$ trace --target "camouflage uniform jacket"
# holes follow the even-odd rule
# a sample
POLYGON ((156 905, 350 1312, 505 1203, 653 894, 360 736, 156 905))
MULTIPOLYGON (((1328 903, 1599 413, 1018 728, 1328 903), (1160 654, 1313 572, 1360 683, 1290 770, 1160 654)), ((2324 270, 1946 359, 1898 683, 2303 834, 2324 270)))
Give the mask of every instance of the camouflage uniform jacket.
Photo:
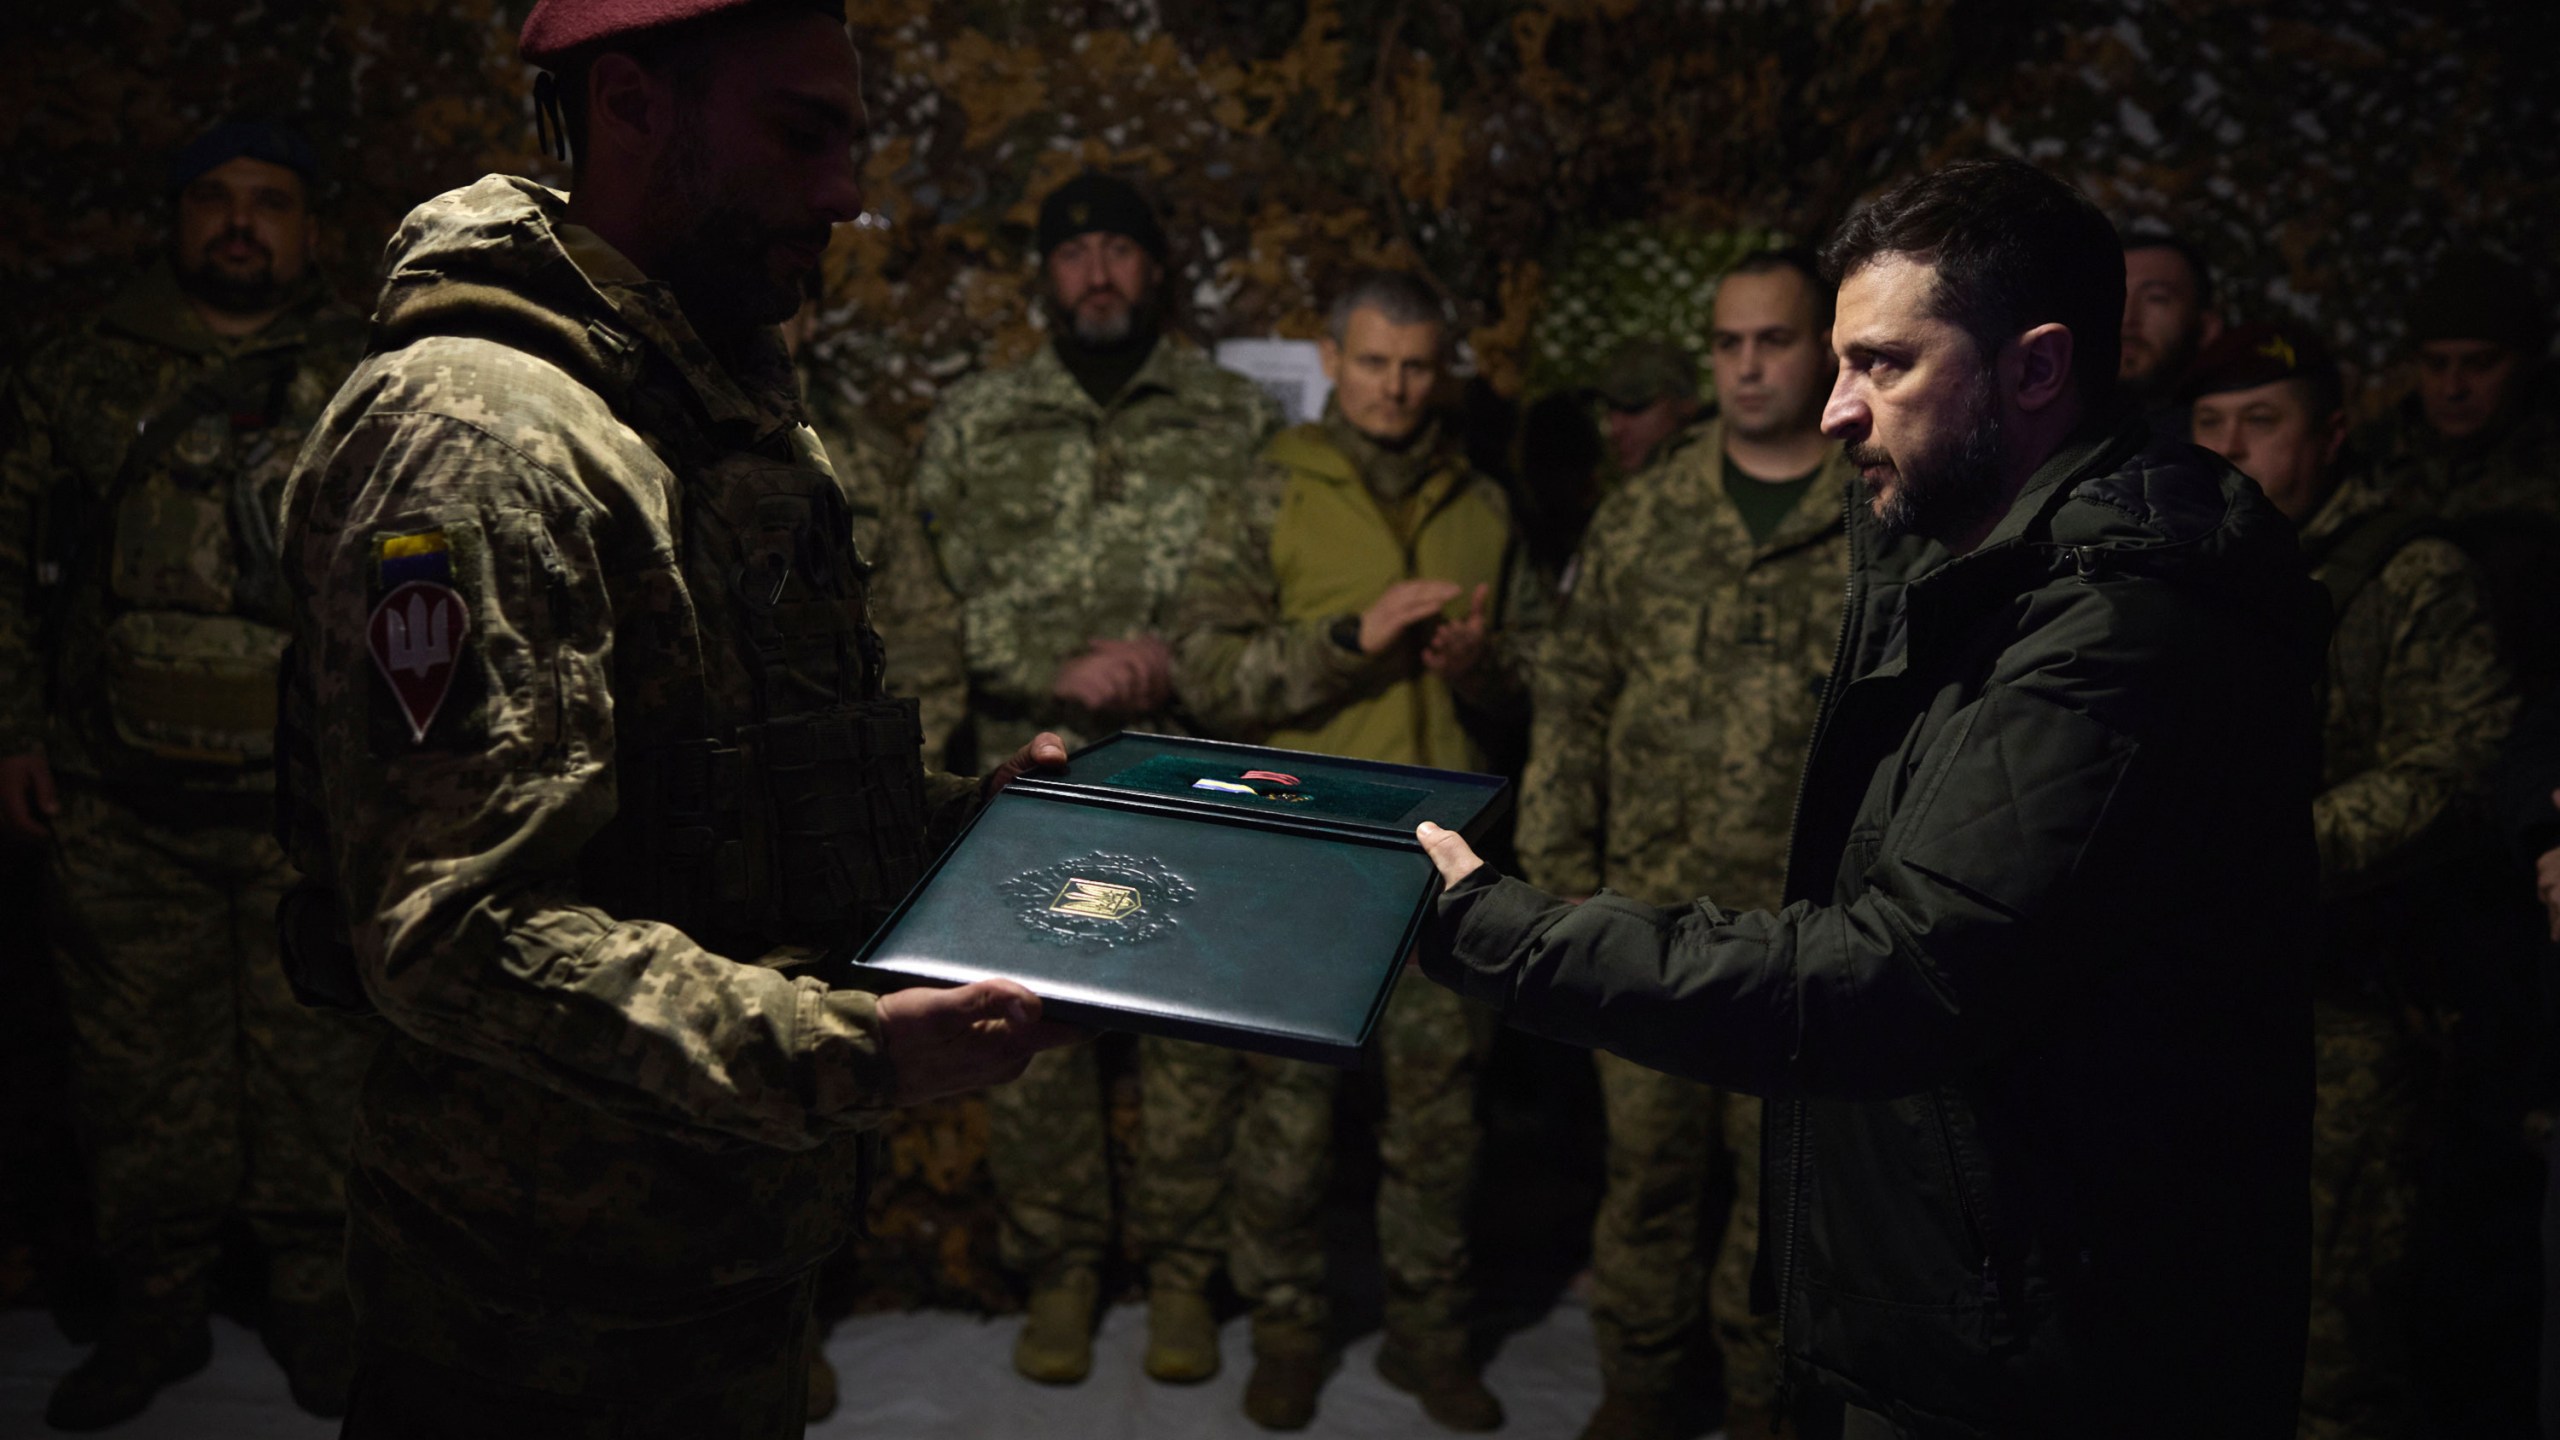
MULTIPOLYGON (((1203 531, 1180 597, 1176 681, 1186 707, 1219 735, 1277 746, 1401 763, 1481 770, 1487 761, 1478 721, 1512 718, 1526 708, 1526 669, 1548 611, 1548 588, 1535 576, 1499 484, 1473 470, 1452 438, 1436 433, 1420 438, 1406 455, 1389 457, 1330 411, 1324 422, 1294 427, 1273 439, 1248 483, 1221 498, 1203 531), (1461 695, 1422 665, 1419 646, 1410 641, 1369 657, 1345 646, 1334 635, 1393 584, 1414 577, 1490 586, 1496 633, 1461 695), (1369 471, 1387 463, 1418 472, 1395 518, 1375 496, 1369 471)), ((1446 608, 1452 620, 1466 614, 1472 600, 1464 593, 1446 608)))
POLYGON ((1710 419, 1602 501, 1578 554, 1574 579, 1535 679, 1530 761, 1523 784, 1518 845, 1526 877, 1557 894, 1584 895, 1605 888, 1667 906, 1705 895, 1743 909, 1778 907, 1796 787, 1834 653, 1849 574, 1843 499, 1851 472, 1837 449, 1766 543, 1756 545, 1723 485, 1722 423, 1710 419))
POLYGON ((355 315, 325 300, 316 286, 260 332, 237 340, 218 336, 202 324, 165 262, 76 332, 37 349, 0 398, 0 756, 43 749, 57 775, 101 781, 263 794, 269 791, 276 661, 284 642, 281 596, 274 579, 273 530, 286 474, 307 430, 358 356, 362 331, 355 315), (39 653, 42 610, 54 606, 61 618, 52 658, 39 653), (135 445, 142 461, 106 514, 135 445), (83 554, 56 566, 62 544, 83 554))
POLYGON ((1095 639, 1165 631, 1185 562, 1212 498, 1238 484, 1279 419, 1275 406, 1252 384, 1167 336, 1109 406, 1095 403, 1047 344, 1020 366, 974 377, 955 388, 933 414, 924 439, 916 483, 947 577, 962 603, 980 754, 1006 754, 1046 727, 1076 743, 1138 721, 1153 729, 1172 717, 1104 717, 1072 712, 1050 692, 1057 669, 1095 639))
POLYGON ((2560 385, 2560 379, 2548 374, 2519 380, 2526 388, 2506 416, 2478 435, 2446 441, 2427 424, 2417 396, 2407 398, 2357 433, 2355 449, 2362 462, 2362 472, 2347 483, 2352 489, 2376 491, 2403 505, 2455 521, 2482 514, 2527 513, 2560 517, 2560 385))
MULTIPOLYGON (((857 1131, 880 1120, 897 1088, 870 997, 769 968, 803 951, 716 948, 657 918, 631 863, 634 808, 666 803, 674 772, 634 768, 703 734, 728 735, 847 674, 843 649, 861 624, 859 580, 821 533, 846 523, 841 498, 805 425, 778 331, 723 365, 694 333, 670 293, 564 214, 564 197, 515 177, 492 176, 419 206, 394 238, 373 344, 308 443, 288 488, 286 557, 297 600, 288 718, 309 749, 286 752, 296 792, 321 812, 293 835, 306 872, 334 874, 367 993, 395 1028, 367 1081, 348 1188, 350 1288, 377 1339, 429 1358, 545 1388, 646 1398, 750 1367, 797 1330, 798 1278, 845 1240, 856 1222, 857 1131), (418 736, 378 632, 376 600, 424 566, 458 596, 450 695, 418 736), (759 616, 782 617, 776 653, 762 646, 759 616)), ((445 650, 412 606, 406 645, 445 650)), ((926 797, 952 803, 973 788, 946 776, 926 797)), ((736 789, 739 766, 698 783, 736 789)))
POLYGON ((804 365, 801 386, 816 430, 851 509, 857 545, 869 568, 868 597, 871 622, 885 645, 888 689, 919 700, 926 768, 938 770, 967 713, 967 679, 959 605, 942 574, 917 506, 909 448, 836 385, 804 365))

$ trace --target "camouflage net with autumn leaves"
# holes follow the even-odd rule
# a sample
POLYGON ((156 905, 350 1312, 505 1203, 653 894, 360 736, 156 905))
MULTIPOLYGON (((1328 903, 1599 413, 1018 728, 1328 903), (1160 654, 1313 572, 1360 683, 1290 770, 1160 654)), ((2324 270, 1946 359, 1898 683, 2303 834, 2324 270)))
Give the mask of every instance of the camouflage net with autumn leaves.
MULTIPOLYGON (((1944 159, 1993 149, 2023 154, 2076 181, 2119 217, 2167 220, 2217 258, 2227 311, 2317 324, 2369 378, 2368 406, 2392 390, 2401 295, 2451 240, 2486 240, 2541 266, 2560 227, 2560 168, 2547 163, 2558 102, 2538 59, 2560 52, 2560 12, 2471 0, 2408 8, 2382 0, 1529 0, 853 0, 876 138, 866 169, 869 214, 830 251, 821 352, 886 421, 914 431, 944 385, 1034 348, 1030 231, 1039 195, 1086 165, 1142 176, 1164 207, 1183 322, 1202 337, 1314 334, 1326 291, 1354 267, 1388 260, 1424 265, 1460 299, 1472 364, 1511 394, 1579 382, 1614 338, 1645 329, 1692 338, 1715 276, 1739 249, 1768 235, 1817 236, 1882 184, 1944 159)), ((484 0, 314 0, 249 5, 128 0, 109 6, 15 6, 0 48, 9 172, 0 182, 0 268, 15 299, 0 361, 109 294, 159 242, 164 157, 224 113, 283 113, 307 128, 328 164, 329 267, 351 299, 368 293, 382 239, 415 202, 494 169, 563 179, 535 150, 527 75, 512 48, 523 7, 484 0)), ((875 1218, 875 1300, 1002 1304, 983 1169, 984 1113, 965 1103, 925 1111, 895 1132, 875 1218)))

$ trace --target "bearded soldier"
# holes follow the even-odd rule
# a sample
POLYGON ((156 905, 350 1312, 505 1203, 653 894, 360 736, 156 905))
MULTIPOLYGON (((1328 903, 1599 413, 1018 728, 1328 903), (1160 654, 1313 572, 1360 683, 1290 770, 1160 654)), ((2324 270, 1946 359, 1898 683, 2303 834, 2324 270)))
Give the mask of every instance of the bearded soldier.
MULTIPOLYGON (((363 1090, 350 1183, 348 1262, 361 1348, 347 1436, 523 1434, 761 1437, 800 1434, 808 1380, 811 1277, 859 1216, 857 1136, 893 1106, 1008 1078, 1055 1033, 1029 992, 1004 981, 872 998, 792 969, 875 925, 981 785, 921 771, 914 701, 886 696, 845 501, 805 424, 780 330, 835 225, 859 215, 860 74, 840 13, 808 0, 544 0, 521 39, 578 162, 573 196, 496 175, 421 205, 393 239, 370 352, 322 419, 289 486, 285 556, 296 596, 287 726, 291 839, 315 882, 289 916, 295 959, 314 992, 358 990, 393 1026, 363 1090)), ((1042 736, 989 778, 988 788, 1063 749, 1042 736)))
POLYGON ((8 388, 0 493, 0 826, 49 841, 57 903, 56 967, 72 1028, 77 1127, 90 1168, 99 1241, 116 1289, 102 1344, 57 1386, 46 1415, 58 1429, 99 1429, 142 1410, 159 1387, 207 1362, 208 1281, 226 1219, 242 1218, 268 1254, 266 1337, 305 1409, 338 1414, 351 1367, 339 1253, 343 1224, 340 1188, 353 1088, 370 1041, 361 1027, 296 1007, 275 958, 272 913, 292 874, 272 835, 274 694, 285 614, 275 546, 276 505, 301 438, 357 356, 359 324, 325 296, 314 271, 313 153, 299 135, 268 122, 216 126, 172 166, 173 232, 167 259, 80 329, 38 352, 8 388))

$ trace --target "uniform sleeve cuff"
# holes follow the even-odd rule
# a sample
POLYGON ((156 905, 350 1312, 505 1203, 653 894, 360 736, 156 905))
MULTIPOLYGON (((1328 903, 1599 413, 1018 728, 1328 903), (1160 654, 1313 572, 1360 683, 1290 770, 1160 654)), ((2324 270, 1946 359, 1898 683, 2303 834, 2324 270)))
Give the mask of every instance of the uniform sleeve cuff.
POLYGON ((1519 961, 1560 902, 1524 882, 1500 875, 1487 864, 1443 892, 1435 905, 1435 920, 1424 958, 1425 974, 1463 995, 1500 1007, 1512 999, 1519 961))

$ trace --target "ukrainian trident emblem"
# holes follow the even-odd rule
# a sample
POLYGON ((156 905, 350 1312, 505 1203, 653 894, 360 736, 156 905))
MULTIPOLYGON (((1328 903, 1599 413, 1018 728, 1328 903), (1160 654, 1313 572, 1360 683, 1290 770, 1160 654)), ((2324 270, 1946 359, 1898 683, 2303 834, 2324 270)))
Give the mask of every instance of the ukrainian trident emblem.
POLYGON ((375 606, 368 623, 368 646, 377 669, 390 688, 411 731, 413 742, 422 742, 451 691, 468 626, 468 613, 458 594, 449 586, 412 580, 393 589, 375 606))

